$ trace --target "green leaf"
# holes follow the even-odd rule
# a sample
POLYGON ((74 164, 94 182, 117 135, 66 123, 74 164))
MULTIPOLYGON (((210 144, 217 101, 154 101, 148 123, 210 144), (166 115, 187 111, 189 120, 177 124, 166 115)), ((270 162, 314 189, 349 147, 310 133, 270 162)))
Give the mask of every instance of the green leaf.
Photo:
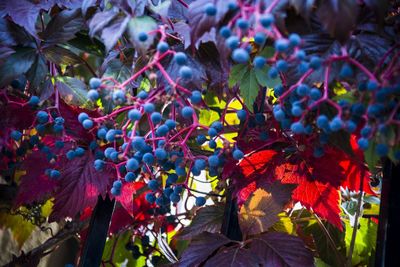
POLYGON ((243 77, 247 70, 247 65, 243 64, 237 64, 239 65, 234 65, 231 69, 228 80, 228 86, 231 88, 236 85, 239 81, 241 81, 243 77))
POLYGON ((13 80, 28 71, 31 67, 36 57, 36 53, 35 49, 31 48, 20 48, 15 50, 17 51, 10 55, 5 62, 2 63, 0 67, 0 86, 2 87, 9 84, 13 80))
POLYGON ((47 59, 52 62, 58 65, 64 64, 67 65, 72 65, 84 63, 83 59, 71 51, 62 47, 58 46, 54 46, 44 49, 44 53, 47 59))
POLYGON ((256 76, 258 82, 261 86, 269 88, 273 88, 276 86, 281 84, 281 80, 279 77, 274 79, 269 78, 268 76, 268 72, 270 68, 270 66, 265 66, 265 67, 261 69, 257 68, 254 69, 256 76))
POLYGON ((104 57, 104 52, 105 48, 104 46, 98 39, 94 38, 90 38, 88 34, 85 32, 79 32, 76 34, 76 38, 72 39, 68 42, 68 44, 83 51, 84 52, 92 54, 100 57, 104 57))
POLYGON ((264 58, 269 58, 273 57, 273 56, 275 53, 275 49, 271 46, 266 46, 259 54, 259 56, 266 57, 264 58))
POLYGON ((364 152, 365 161, 367 162, 369 170, 373 173, 375 169, 378 162, 379 162, 380 158, 377 154, 376 151, 376 142, 371 140, 371 141, 367 150, 365 151, 364 152))
POLYGON ((206 126, 210 126, 211 124, 212 123, 220 118, 219 113, 213 110, 211 110, 201 109, 199 115, 199 123, 206 126))
POLYGON ((119 60, 117 59, 112 59, 108 64, 105 72, 102 77, 112 77, 117 80, 117 81, 122 83, 130 77, 131 73, 130 69, 119 60))
POLYGON ((245 74, 240 82, 240 93, 247 107, 251 110, 253 109, 253 104, 258 94, 259 89, 259 85, 257 81, 255 72, 252 68, 245 73, 245 74))
MULTIPOLYGON (((376 243, 377 231, 378 225, 371 220, 366 218, 360 218, 359 223, 359 227, 357 230, 355 244, 352 256, 352 266, 366 266, 369 262, 369 258, 375 254, 376 243)), ((346 234, 345 238, 347 250, 349 249, 352 237, 353 229, 350 224, 348 220, 346 220, 346 234)))
POLYGON ((224 205, 215 205, 213 206, 207 206, 200 209, 199 210, 189 226, 183 228, 181 232, 177 236, 177 238, 182 239, 188 239, 193 237, 205 231, 212 233, 219 232, 221 227, 224 213, 224 205))
POLYGON ((153 44, 154 40, 154 36, 153 34, 149 34, 147 40, 143 42, 139 41, 138 38, 139 33, 143 32, 147 33, 156 29, 157 25, 156 21, 152 18, 148 16, 142 16, 140 17, 135 17, 130 20, 128 25, 129 35, 130 33, 130 38, 134 45, 136 49, 137 49, 142 52, 144 52, 153 44))
POLYGON ((56 78, 56 87, 59 92, 61 97, 64 101, 70 105, 79 106, 84 106, 88 108, 92 106, 91 102, 88 101, 87 96, 87 89, 85 83, 78 79, 70 77, 64 77, 60 76, 56 78))

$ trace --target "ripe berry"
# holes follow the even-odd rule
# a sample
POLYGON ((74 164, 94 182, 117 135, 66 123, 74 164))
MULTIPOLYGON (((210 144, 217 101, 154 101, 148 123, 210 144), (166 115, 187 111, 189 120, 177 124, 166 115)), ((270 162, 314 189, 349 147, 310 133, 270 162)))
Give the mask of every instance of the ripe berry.
POLYGON ((176 121, 175 121, 171 119, 167 119, 165 122, 165 125, 167 125, 169 129, 170 130, 174 129, 176 126, 176 121))
POLYGON ((82 122, 82 126, 86 129, 90 129, 92 128, 94 124, 92 120, 88 119, 87 119, 82 122))
POLYGON ((198 206, 202 206, 206 203, 206 199, 203 197, 196 197, 195 201, 195 205, 198 206))
POLYGON ((147 33, 145 32, 140 32, 138 35, 138 40, 142 42, 143 42, 147 41, 148 37, 147 33))
POLYGON ((273 91, 274 91, 275 96, 279 97, 280 96, 284 93, 284 87, 282 85, 279 85, 275 86, 273 91))
POLYGON ((378 88, 378 84, 377 81, 373 80, 369 80, 367 83, 367 90, 370 91, 374 91, 378 88))
POLYGON ((203 159, 196 159, 194 163, 194 167, 200 170, 204 170, 206 168, 207 164, 205 160, 203 159))
POLYGON ((358 139, 357 143, 359 148, 362 150, 366 150, 368 149, 369 143, 368 139, 364 138, 359 138, 361 139, 358 139))
POLYGON ((53 170, 55 169, 51 170, 50 175, 51 178, 59 178, 61 175, 59 171, 57 170, 53 170))
POLYGON ((387 145, 385 144, 377 144, 376 148, 376 152, 380 157, 384 157, 385 156, 389 153, 389 149, 387 145))
POLYGON ((12 131, 10 135, 12 139, 16 140, 14 141, 19 141, 21 139, 22 135, 22 133, 16 130, 15 130, 13 131, 12 131))
POLYGON ((273 15, 268 13, 269 14, 265 14, 260 17, 260 22, 263 27, 267 28, 271 26, 274 21, 274 19, 273 15))
POLYGON ((343 126, 343 122, 340 117, 336 117, 329 123, 330 129, 334 132, 339 131, 343 126))
POLYGON ((155 191, 159 188, 159 184, 157 180, 150 180, 148 183, 148 187, 153 191, 155 191))
POLYGON ((321 98, 321 94, 320 90, 316 88, 313 88, 311 89, 309 94, 311 99, 313 100, 317 100, 321 98))
POLYGON ((266 40, 266 34, 262 32, 257 32, 254 36, 254 42, 259 45, 260 45, 260 46, 264 44, 266 40))
POLYGON ((132 147, 136 150, 141 150, 146 147, 146 144, 144 138, 139 136, 135 136, 132 140, 132 144, 131 142, 132 147))
POLYGON ((208 131, 208 135, 211 137, 213 137, 217 136, 218 132, 215 128, 211 127, 210 127, 208 131))
POLYGON ((361 136, 365 138, 369 137, 369 136, 371 133, 372 132, 372 128, 369 126, 367 125, 363 127, 360 132, 361 136))
POLYGON ((43 124, 48 122, 49 116, 47 112, 43 111, 39 111, 36 115, 37 120, 38 122, 43 124))
POLYGON ((144 90, 140 91, 137 95, 137 97, 143 100, 147 98, 148 97, 148 93, 145 91, 144 90))
POLYGON ((179 70, 179 75, 182 79, 189 80, 193 77, 193 72, 191 68, 187 66, 182 66, 179 70))
POLYGON ((215 149, 217 146, 217 144, 215 140, 211 139, 208 144, 211 149, 215 149))
POLYGON ((352 120, 348 120, 346 123, 346 129, 349 133, 353 133, 357 128, 357 124, 353 121, 352 120))
POLYGON ((128 112, 128 117, 131 121, 135 121, 140 120, 141 116, 142 116, 140 111, 136 109, 133 109, 128 112))
POLYGON ((209 156, 208 159, 208 163, 210 167, 217 167, 219 163, 219 159, 217 155, 211 155, 213 156, 209 156))
POLYGON ((289 46, 289 43, 287 39, 281 38, 282 39, 277 39, 275 42, 274 46, 276 51, 281 52, 283 52, 287 50, 289 46))
POLYGON ((238 37, 236 36, 230 36, 230 37, 226 39, 225 43, 229 48, 233 50, 234 49, 236 49, 239 45, 240 41, 238 37))
POLYGON ((249 27, 249 22, 246 20, 242 18, 239 18, 236 22, 236 26, 242 30, 247 30, 249 27))
POLYGON ((126 163, 126 169, 129 171, 136 171, 139 167, 139 163, 136 159, 133 158, 129 159, 126 163))
POLYGON ((105 138, 108 142, 113 142, 115 141, 115 137, 117 133, 116 132, 114 129, 111 129, 107 131, 105 138))
POLYGON ((103 169, 105 164, 105 162, 104 161, 100 159, 96 159, 94 162, 94 166, 95 170, 99 171, 103 169))
POLYGON ((75 156, 82 157, 85 153, 85 149, 81 147, 77 147, 75 150, 75 156))
POLYGON ((266 59, 264 57, 260 56, 256 56, 253 61, 253 64, 255 67, 260 69, 264 67, 266 63, 266 59))
POLYGON ((276 79, 277 78, 279 73, 278 72, 277 68, 273 67, 271 67, 268 72, 268 76, 272 79, 276 79))
POLYGON ((117 180, 113 182, 113 187, 117 189, 121 189, 122 187, 122 182, 119 180, 117 180))
POLYGON ((291 124, 290 128, 292 132, 296 134, 300 134, 304 133, 305 127, 304 129, 304 125, 300 122, 295 122, 291 124))
POLYGON ((93 89, 92 89, 88 91, 87 95, 88 99, 92 101, 97 101, 95 100, 99 99, 99 94, 97 90, 93 89))
POLYGON ((173 203, 178 203, 180 201, 180 197, 179 194, 173 193, 172 192, 169 196, 170 201, 173 203))
POLYGON ((152 153, 145 153, 143 156, 143 162, 149 165, 153 164, 155 160, 155 159, 152 153))
POLYGON ((158 112, 153 112, 151 115, 151 121, 155 124, 156 124, 160 123, 162 119, 162 115, 158 112))
POLYGON ((247 114, 246 110, 242 109, 240 110, 239 110, 236 112, 237 116, 240 121, 245 121, 247 116, 247 114))
POLYGON ((284 60, 281 59, 277 61, 276 65, 277 69, 281 72, 286 72, 288 69, 288 63, 284 60))
POLYGON ((154 104, 150 103, 147 103, 143 105, 143 108, 146 113, 150 113, 154 112, 155 108, 154 104))
MULTIPOLYGON (((164 136, 168 133, 169 129, 167 125, 163 124, 164 125, 160 125, 157 129, 156 132, 157 136, 164 136)), ((162 141, 164 140, 159 140, 162 141)))
POLYGON ((64 145, 65 145, 63 141, 59 140, 58 139, 55 143, 56 148, 60 148, 59 149, 64 147, 64 145))
POLYGON ((135 181, 136 177, 136 175, 132 172, 127 172, 124 178, 126 182, 131 182, 135 181))
POLYGON ((112 187, 110 191, 112 195, 117 196, 119 196, 121 194, 121 190, 116 188, 112 187))
POLYGON ((70 160, 71 160, 76 157, 75 152, 76 151, 70 150, 66 153, 66 156, 69 161, 70 160))
POLYGON ((235 160, 239 160, 243 158, 244 157, 244 153, 240 150, 239 149, 235 149, 232 154, 232 155, 235 160))
POLYGON ((325 128, 329 127, 329 122, 328 118, 324 115, 319 115, 321 116, 318 116, 316 121, 317 127, 321 129, 325 129, 325 128))
POLYGON ((322 59, 320 57, 316 56, 312 56, 310 60, 310 67, 314 69, 315 70, 319 69, 320 68, 322 63, 322 59))
POLYGON ((161 52, 159 53, 163 53, 167 51, 168 51, 169 47, 169 46, 166 42, 162 41, 158 43, 157 47, 157 51, 161 52))
POLYGON ((300 60, 304 60, 306 58, 306 54, 305 54, 304 50, 298 50, 297 52, 296 50, 295 57, 300 60))
POLYGON ((31 106, 36 106, 38 105, 40 101, 39 97, 35 96, 31 96, 31 97, 28 102, 31 106))
POLYGON ((301 40, 300 36, 298 34, 294 33, 293 33, 289 35, 289 41, 291 46, 298 46, 300 44, 301 40))
POLYGON ((150 193, 147 193, 145 196, 146 201, 152 204, 156 201, 156 196, 155 198, 154 194, 150 193))
POLYGON ((90 88, 95 89, 99 88, 101 84, 101 79, 94 77, 93 77, 89 80, 89 84, 90 88))
POLYGON ((353 70, 350 65, 345 63, 342 67, 340 71, 339 76, 342 78, 348 78, 352 76, 353 76, 353 70))
POLYGON ((224 26, 219 30, 219 34, 224 38, 226 38, 230 37, 231 33, 231 31, 229 27, 228 26, 224 26))
POLYGON ((162 148, 157 148, 154 152, 155 156, 158 160, 162 160, 166 159, 168 155, 166 151, 162 148))
POLYGON ((187 57, 185 53, 181 52, 177 52, 174 56, 174 58, 175 62, 179 65, 185 65, 187 62, 187 57))
POLYGON ((296 117, 300 117, 302 115, 303 111, 303 109, 298 105, 293 105, 291 111, 292 115, 296 117))
POLYGON ((126 100, 125 93, 121 90, 117 90, 113 92, 112 97, 113 101, 117 104, 123 104, 126 100))
POLYGON ((238 63, 245 63, 250 59, 249 54, 245 49, 241 48, 238 48, 233 51, 232 56, 233 60, 238 63))
POLYGON ((215 16, 217 14, 217 10, 214 4, 212 3, 207 3, 204 7, 204 12, 205 12, 207 16, 215 16))
POLYGON ((308 86, 304 84, 300 84, 296 89, 296 93, 300 96, 306 96, 309 92, 309 88, 308 86))
POLYGON ((189 106, 186 106, 182 108, 181 113, 182 116, 187 119, 191 118, 194 112, 193 108, 189 106))
POLYGON ((192 93, 190 99, 193 104, 198 104, 200 103, 202 99, 202 95, 200 91, 196 90, 192 91, 192 93))
POLYGON ((285 112, 280 108, 273 111, 274 116, 277 121, 283 121, 285 118, 285 112))
POLYGON ((196 140, 197 144, 202 145, 205 141, 206 143, 207 138, 206 140, 206 136, 202 135, 198 135, 196 138, 196 140))

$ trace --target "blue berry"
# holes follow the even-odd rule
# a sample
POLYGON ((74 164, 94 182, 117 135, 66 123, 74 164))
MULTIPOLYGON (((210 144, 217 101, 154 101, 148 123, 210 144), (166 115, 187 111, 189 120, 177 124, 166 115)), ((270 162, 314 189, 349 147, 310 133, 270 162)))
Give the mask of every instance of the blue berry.
POLYGON ((156 124, 160 123, 162 119, 162 115, 158 112, 153 112, 151 115, 151 121, 155 124, 156 124))
POLYGON ((317 100, 320 99, 322 95, 321 94, 320 90, 316 88, 313 88, 311 89, 309 94, 311 99, 313 100, 317 100))
POLYGON ((50 175, 51 178, 59 178, 61 175, 59 171, 57 170, 53 170, 55 169, 51 170, 50 175))
POLYGON ((142 116, 140 111, 136 109, 133 109, 128 112, 128 117, 131 121, 135 121, 140 120, 141 116, 142 116))
POLYGON ((175 121, 171 119, 167 119, 165 122, 165 125, 167 125, 169 129, 170 130, 174 129, 176 126, 176 121, 175 121))
POLYGON ((112 187, 110 191, 112 195, 117 196, 119 196, 121 194, 121 190, 116 188, 112 187))
POLYGON ((187 66, 182 66, 179 70, 179 75, 182 79, 186 80, 190 80, 193 76, 193 72, 191 68, 187 66))
POLYGON ((39 111, 36 115, 37 121, 42 124, 47 123, 49 119, 49 116, 47 112, 43 111, 39 111))
POLYGON ((277 40, 276 40, 274 44, 275 50, 279 52, 284 52, 288 49, 289 45, 289 43, 287 39, 282 38, 277 40))
POLYGON ((113 92, 112 97, 113 101, 117 104, 121 104, 125 102, 126 100, 125 93, 121 90, 117 90, 113 92))
POLYGON ((167 183, 172 184, 176 183, 178 180, 178 175, 174 173, 170 173, 172 174, 169 174, 167 179, 167 183))
POLYGON ((56 148, 60 148, 59 149, 64 147, 65 143, 63 141, 59 140, 58 139, 55 143, 56 148))
POLYGON ((65 122, 64 118, 62 117, 57 117, 54 119, 54 123, 59 124, 64 124, 65 122))
POLYGON ((198 135, 196 138, 196 140, 197 144, 201 145, 205 142, 206 142, 207 139, 206 136, 202 135, 198 135))
POLYGON ((242 18, 239 18, 236 22, 236 26, 242 30, 247 30, 249 27, 249 22, 246 20, 242 18))
POLYGON ((204 12, 205 12, 207 16, 215 16, 217 14, 217 10, 216 6, 212 3, 207 3, 204 7, 204 12))
POLYGON ((217 136, 218 132, 215 128, 211 127, 210 127, 208 131, 208 135, 211 137, 213 137, 217 136))
POLYGON ((280 108, 278 109, 273 111, 274 116, 277 121, 283 121, 285 118, 285 112, 281 109, 280 108))
POLYGON ((145 196, 146 201, 152 204, 156 201, 156 196, 155 198, 154 194, 150 193, 147 193, 145 196))
POLYGON ((136 171, 139 167, 139 163, 136 159, 133 158, 129 159, 126 163, 126 169, 129 171, 136 171))
POLYGON ((142 42, 143 42, 147 41, 148 37, 147 33, 145 32, 140 32, 138 35, 138 40, 142 42))
POLYGON ((306 73, 308 70, 310 66, 309 63, 308 63, 304 61, 300 62, 300 63, 297 68, 299 73, 302 74, 306 73))
POLYGON ((175 185, 174 192, 174 193, 179 194, 183 191, 183 187, 181 185, 177 185, 176 187, 175 185))
POLYGON ((317 127, 321 129, 325 129, 325 128, 329 127, 329 120, 326 115, 322 115, 318 116, 316 121, 317 127))
POLYGON ((69 161, 70 160, 71 160, 76 157, 75 152, 76 151, 70 150, 66 153, 66 156, 69 161))
POLYGON ((117 189, 121 189, 122 187, 122 182, 119 180, 117 180, 113 182, 113 187, 117 189))
POLYGON ((302 115, 303 111, 303 109, 298 105, 293 105, 291 111, 292 115, 296 117, 300 117, 302 115))
POLYGON ((239 110, 236 112, 237 116, 240 121, 245 121, 247 117, 247 111, 243 109, 242 109, 240 110, 239 110))
POLYGON ((357 128, 357 124, 353 121, 352 120, 348 120, 346 123, 346 130, 350 133, 351 133, 355 132, 357 128))
POLYGON ((384 157, 385 156, 389 153, 389 149, 387 145, 385 144, 377 144, 376 148, 376 152, 380 157, 384 157))
POLYGON ((194 163, 194 167, 198 169, 199 170, 204 170, 206 168, 206 164, 207 165, 205 160, 203 159, 196 159, 194 163))
POLYGON ((82 126, 86 129, 90 129, 92 128, 94 124, 92 120, 88 119, 87 119, 82 122, 82 126))
POLYGON ((234 49, 238 47, 239 47, 240 40, 239 39, 237 36, 230 36, 230 37, 226 39, 225 43, 229 48, 233 50, 234 49))
POLYGON ((105 138, 108 142, 114 142, 115 140, 115 139, 117 132, 113 129, 111 129, 107 131, 105 138))
POLYGON ((191 118, 194 112, 193 108, 189 106, 186 106, 182 108, 181 113, 182 116, 187 119, 191 118))
POLYGON ((167 50, 168 52, 169 46, 166 42, 162 41, 158 43, 157 47, 157 51, 159 51, 161 53, 165 53, 167 50))
POLYGON ((241 48, 238 48, 233 51, 232 56, 233 60, 238 63, 245 63, 250 59, 249 54, 245 49, 241 48))
POLYGON ((377 81, 373 80, 369 80, 367 84, 367 90, 370 91, 374 91, 378 88, 378 84, 377 81))
POLYGON ((260 17, 260 22, 263 27, 267 28, 271 26, 274 22, 274 18, 272 14, 265 14, 260 17))
POLYGON ((157 180, 150 180, 148 183, 148 187, 153 191, 155 191, 159 188, 159 184, 157 180))
POLYGON ((126 182, 131 182, 135 181, 136 177, 136 175, 132 172, 127 172, 124 178, 126 182))
POLYGON ((310 60, 310 67, 315 70, 319 69, 321 67, 322 63, 322 59, 320 57, 316 56, 312 56, 310 60))
POLYGON ((181 52, 177 52, 174 56, 174 58, 175 62, 179 65, 185 65, 187 62, 187 57, 185 53, 181 52))
POLYGON ((279 73, 278 72, 277 68, 273 67, 271 67, 268 72, 268 76, 272 79, 276 79, 277 78, 279 73))
POLYGON ((28 102, 31 106, 36 106, 38 105, 40 101, 39 97, 35 96, 31 96, 31 97, 28 102))
POLYGON ((137 95, 137 97, 143 100, 147 98, 148 97, 148 93, 145 91, 144 90, 140 91, 137 95))
POLYGON ((368 149, 369 143, 368 139, 364 138, 359 138, 361 139, 358 139, 357 143, 359 148, 362 150, 364 150, 364 151, 368 149))
POLYGON ((219 30, 219 34, 224 38, 227 38, 231 36, 231 31, 229 27, 228 26, 224 26, 219 30))
POLYGON ((266 63, 266 59, 264 57, 260 56, 256 56, 253 61, 253 64, 255 67, 260 69, 264 67, 266 63))
POLYGON ((88 91, 87 96, 89 100, 94 101, 98 100, 99 98, 99 94, 97 90, 93 89, 92 89, 88 91))
POLYGON ((152 153, 145 153, 143 156, 143 162, 149 165, 152 165, 154 163, 155 159, 152 153))
POLYGON ((180 201, 180 197, 179 194, 173 193, 172 192, 169 196, 170 201, 173 203, 178 203, 180 201))
POLYGON ((100 159, 96 159, 94 162, 94 166, 95 170, 99 171, 103 169, 105 164, 105 162, 104 161, 100 159))
POLYGON ((132 147, 136 150, 141 150, 145 148, 146 146, 146 144, 144 138, 139 136, 135 136, 132 140, 132 144, 131 142, 132 147))
POLYGON ((361 136, 365 138, 369 137, 369 136, 371 133, 372 132, 372 128, 369 126, 367 125, 363 127, 360 132, 361 136))
POLYGON ((343 78, 347 78, 352 77, 354 73, 353 70, 350 65, 345 63, 342 67, 340 71, 339 76, 343 78))
POLYGON ((82 157, 85 153, 85 149, 81 147, 77 147, 75 150, 75 156, 82 157))
POLYGON ((343 126, 343 122, 340 117, 335 117, 329 124, 330 129, 334 132, 339 131, 343 126))
POLYGON ((214 121, 211 125, 210 127, 214 128, 218 131, 216 132, 221 132, 223 130, 223 126, 221 122, 219 121, 214 121))
POLYGON ((299 60, 304 60, 306 58, 306 54, 304 50, 298 50, 297 52, 296 50, 295 57, 299 60))
POLYGON ((286 72, 288 69, 288 63, 284 60, 281 59, 277 61, 276 64, 277 69, 281 72, 286 72))
POLYGON ((282 85, 279 85, 275 86, 273 91, 274 91, 275 96, 277 97, 281 96, 284 92, 284 87, 282 85))
POLYGON ((89 80, 89 84, 90 88, 95 89, 99 88, 101 84, 101 79, 94 77, 93 77, 89 80))
POLYGON ((200 103, 202 99, 202 95, 200 91, 196 90, 192 91, 192 93, 190 99, 193 104, 198 104, 200 103))
POLYGON ((111 157, 111 153, 112 153, 116 151, 113 147, 109 147, 105 149, 104 154, 106 158, 110 158, 111 157))
MULTIPOLYGON (((163 124, 164 125, 160 125, 156 131, 156 134, 159 136, 164 136, 168 133, 169 129, 167 125, 163 124)), ((162 141, 164 140, 159 140, 162 141)))
POLYGON ((303 124, 300 122, 295 122, 291 124, 290 128, 292 132, 296 134, 300 134, 304 133, 305 129, 303 124))
POLYGON ((205 205, 206 201, 207 200, 203 197, 196 197, 195 201, 195 205, 197 206, 201 206, 205 205))
POLYGON ((162 160, 166 159, 168 155, 166 151, 162 148, 157 148, 154 152, 155 155, 158 160, 162 160))
POLYGON ((255 120, 256 124, 259 124, 260 125, 264 123, 265 122, 265 118, 264 114, 260 113, 256 113, 255 116, 255 120))
POLYGON ((211 139, 208 144, 211 149, 215 149, 217 146, 217 144, 215 140, 211 139))
POLYGON ((217 155, 211 155, 213 156, 209 156, 208 159, 208 163, 210 167, 217 167, 219 163, 219 159, 217 155))
POLYGON ((143 105, 143 108, 146 113, 150 113, 154 112, 155 108, 154 104, 150 103, 147 103, 143 105))
POLYGON ((14 141, 19 141, 22 137, 22 133, 16 130, 12 131, 10 135, 12 139, 16 140, 14 141))
POLYGON ((289 42, 291 46, 298 46, 301 42, 301 38, 298 34, 294 33, 293 33, 289 35, 289 42))
POLYGON ((300 96, 306 96, 309 92, 310 89, 309 88, 306 84, 300 84, 296 89, 296 93, 300 96))
POLYGON ((262 45, 265 43, 266 39, 267 38, 265 33, 261 32, 257 32, 254 36, 254 42, 259 45, 261 46, 262 45))
POLYGON ((244 153, 240 150, 239 149, 235 149, 232 154, 232 155, 235 160, 239 160, 243 158, 244 157, 244 153))

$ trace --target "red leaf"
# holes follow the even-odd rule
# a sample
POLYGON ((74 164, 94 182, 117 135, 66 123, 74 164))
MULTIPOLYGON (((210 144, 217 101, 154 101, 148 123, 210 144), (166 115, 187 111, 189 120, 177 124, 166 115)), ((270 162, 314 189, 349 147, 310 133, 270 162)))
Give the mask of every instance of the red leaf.
POLYGON ((109 233, 113 234, 118 232, 125 227, 131 225, 134 221, 134 220, 131 216, 126 210, 126 209, 120 206, 119 207, 117 206, 114 211, 112 217, 110 226, 109 231, 109 233))
POLYGON ((93 166, 94 158, 90 151, 86 151, 85 155, 81 157, 77 157, 72 160, 68 160, 64 157, 63 157, 60 169, 61 174, 59 187, 55 193, 54 205, 52 214, 50 216, 50 221, 56 221, 65 217, 73 217, 88 207, 94 207, 97 201, 98 194, 105 196, 106 192, 112 178, 116 176, 114 168, 108 167, 101 171, 96 171, 93 166))
MULTIPOLYGON (((15 103, 9 103, 1 96, 0 102, 6 102, 0 105, 0 124, 3 130, 6 129, 16 129, 21 131, 29 127, 33 124, 35 113, 29 105, 22 106, 15 103)), ((23 104, 25 101, 19 98, 9 96, 10 101, 11 101, 23 104)))
POLYGON ((30 153, 22 163, 22 169, 27 173, 21 177, 21 179, 15 203, 17 207, 25 204, 29 204, 36 201, 41 201, 55 189, 56 185, 56 181, 51 179, 45 175, 45 170, 52 167, 51 166, 46 157, 46 154, 37 150, 30 153))

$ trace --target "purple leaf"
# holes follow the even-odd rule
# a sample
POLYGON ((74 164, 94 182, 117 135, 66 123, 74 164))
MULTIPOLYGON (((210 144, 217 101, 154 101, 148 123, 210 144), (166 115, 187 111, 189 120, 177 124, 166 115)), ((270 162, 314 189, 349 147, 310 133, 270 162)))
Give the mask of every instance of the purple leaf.
POLYGON ((130 19, 129 15, 128 17, 118 19, 110 26, 103 29, 101 37, 106 47, 107 51, 111 50, 121 36, 124 32, 127 26, 130 19))

